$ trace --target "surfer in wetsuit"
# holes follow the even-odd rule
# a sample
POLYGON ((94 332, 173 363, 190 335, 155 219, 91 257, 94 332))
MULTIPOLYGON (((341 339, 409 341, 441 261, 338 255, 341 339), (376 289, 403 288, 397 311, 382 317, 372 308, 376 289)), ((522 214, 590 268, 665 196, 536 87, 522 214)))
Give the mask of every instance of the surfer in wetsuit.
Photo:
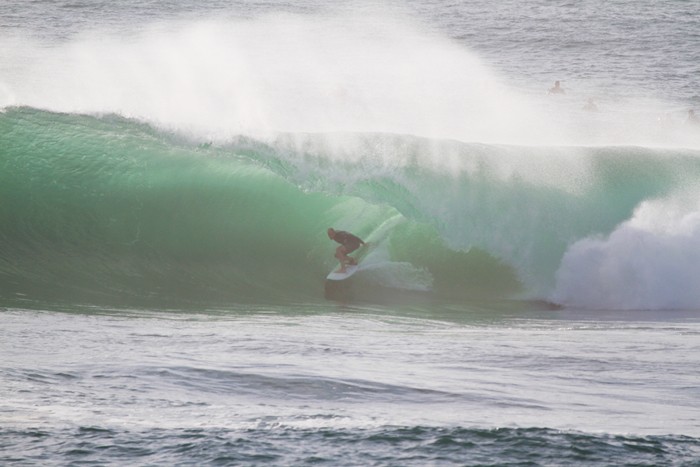
POLYGON ((337 231, 332 228, 328 228, 327 233, 329 238, 341 244, 336 250, 335 256, 339 261, 341 266, 338 272, 345 273, 347 264, 354 265, 358 262, 353 258, 348 256, 348 254, 358 249, 360 246, 366 244, 363 240, 356 236, 346 231, 337 231))

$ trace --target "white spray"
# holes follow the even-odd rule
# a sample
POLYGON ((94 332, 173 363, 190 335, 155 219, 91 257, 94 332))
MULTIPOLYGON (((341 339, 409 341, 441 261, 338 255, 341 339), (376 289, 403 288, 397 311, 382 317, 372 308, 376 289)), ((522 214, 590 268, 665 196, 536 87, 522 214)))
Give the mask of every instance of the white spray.
POLYGON ((557 275, 557 286, 553 296, 554 301, 572 306, 600 309, 697 309, 700 305, 700 198, 697 192, 683 194, 641 203, 631 219, 621 224, 608 237, 594 237, 581 240, 571 246, 564 257, 557 275))

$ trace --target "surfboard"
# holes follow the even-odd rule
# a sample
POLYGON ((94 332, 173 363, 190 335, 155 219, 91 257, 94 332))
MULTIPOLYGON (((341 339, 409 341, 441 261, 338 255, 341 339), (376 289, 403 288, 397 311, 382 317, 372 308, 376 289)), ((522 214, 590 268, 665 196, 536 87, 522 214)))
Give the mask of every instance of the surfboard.
POLYGON ((335 268, 327 277, 328 280, 333 280, 337 281, 344 280, 348 278, 354 274, 358 269, 359 265, 348 265, 345 272, 343 273, 338 272, 335 268))

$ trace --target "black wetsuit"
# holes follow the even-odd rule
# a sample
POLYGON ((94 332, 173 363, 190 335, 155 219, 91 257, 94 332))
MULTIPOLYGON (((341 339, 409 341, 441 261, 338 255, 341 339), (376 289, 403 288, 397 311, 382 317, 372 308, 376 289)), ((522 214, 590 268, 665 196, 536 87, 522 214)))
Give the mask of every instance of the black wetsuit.
POLYGON ((354 251, 360 247, 365 242, 358 237, 348 232, 344 231, 335 231, 335 234, 333 240, 339 243, 344 246, 346 250, 346 255, 354 251))

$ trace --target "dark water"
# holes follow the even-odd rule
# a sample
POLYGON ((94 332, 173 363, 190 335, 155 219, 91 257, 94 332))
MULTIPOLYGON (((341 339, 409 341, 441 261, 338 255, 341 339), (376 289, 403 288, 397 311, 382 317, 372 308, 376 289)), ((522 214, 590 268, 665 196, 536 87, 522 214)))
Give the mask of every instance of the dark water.
POLYGON ((219 465, 395 465, 651 465, 697 465, 700 454, 700 444, 697 439, 681 436, 660 436, 638 437, 614 435, 596 436, 573 432, 568 433, 541 428, 519 429, 504 428, 487 430, 458 428, 394 427, 372 430, 307 430, 253 429, 242 431, 201 429, 183 430, 125 431, 119 432, 91 427, 83 427, 60 433, 49 433, 38 431, 15 432, 1 431, 0 436, 16 443, 12 448, 36 455, 1 458, 5 462, 32 462, 43 465, 126 463, 132 465, 187 465, 196 464, 219 465), (56 436, 72 441, 57 447, 54 440, 56 436), (279 448, 290 445, 298 446, 293 450, 279 448))

